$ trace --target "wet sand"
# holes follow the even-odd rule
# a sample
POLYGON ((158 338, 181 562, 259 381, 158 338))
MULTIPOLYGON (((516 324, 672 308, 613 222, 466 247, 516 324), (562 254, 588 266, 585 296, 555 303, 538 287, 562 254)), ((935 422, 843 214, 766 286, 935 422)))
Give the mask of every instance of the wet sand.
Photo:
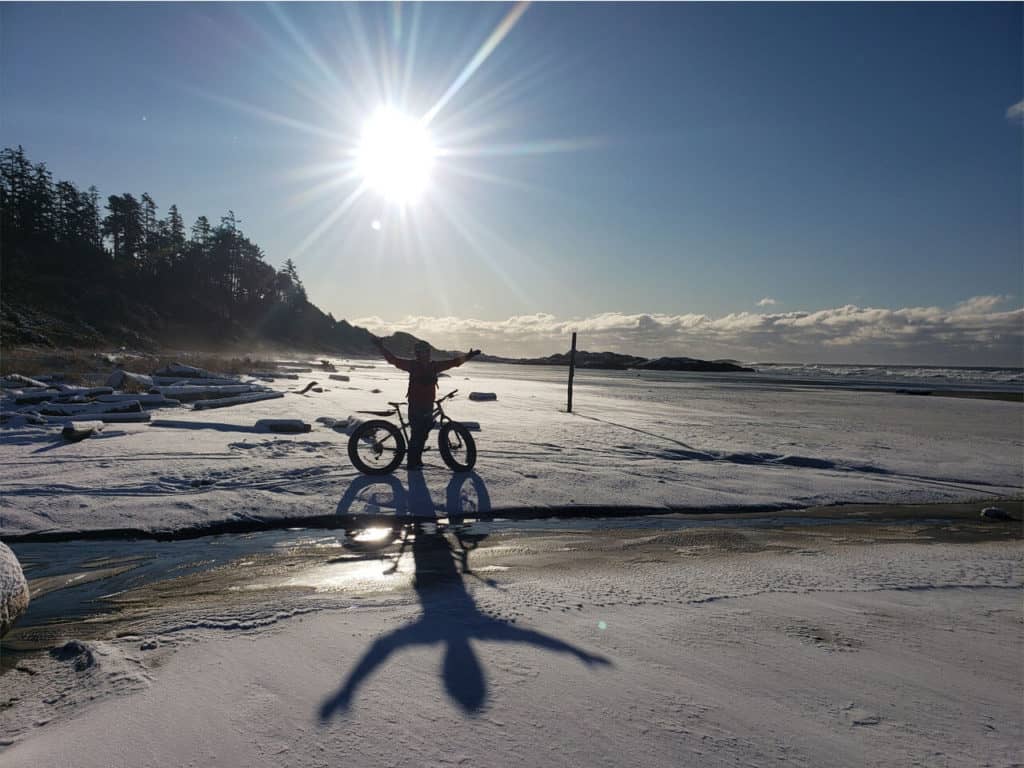
MULTIPOLYGON (((42 554, 65 548, 64 562, 79 542, 14 545, 26 568, 35 607, 3 642, 6 652, 0 668, 9 668, 21 654, 51 648, 71 638, 101 639, 148 632, 147 622, 197 611, 248 610, 294 598, 341 594, 358 599, 407 592, 412 588, 408 541, 403 548, 402 536, 413 536, 411 528, 396 526, 390 531, 381 524, 392 517, 358 516, 344 520, 340 530, 294 529, 190 539, 159 544, 125 540, 89 543, 85 562, 35 576, 42 554), (363 541, 366 528, 384 538, 363 541)), ((751 553, 788 554, 823 542, 838 547, 868 546, 878 543, 926 544, 1019 541, 1024 537, 1024 500, 978 503, 914 505, 844 505, 796 510, 769 517, 763 513, 605 517, 598 512, 571 518, 520 518, 497 511, 487 520, 450 525, 442 517, 440 534, 466 558, 459 564, 469 574, 487 573, 492 567, 505 580, 603 572, 613 573, 642 564, 668 564, 680 558, 712 559, 751 553), (980 519, 979 509, 995 504, 1015 519, 1005 521, 980 519)), ((438 528, 426 521, 426 535, 438 536, 438 528)))

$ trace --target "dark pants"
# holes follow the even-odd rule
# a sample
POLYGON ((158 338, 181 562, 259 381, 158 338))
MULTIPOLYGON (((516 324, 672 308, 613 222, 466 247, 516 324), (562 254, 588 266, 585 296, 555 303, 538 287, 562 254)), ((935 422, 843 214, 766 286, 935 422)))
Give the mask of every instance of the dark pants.
POLYGON ((409 417, 411 433, 408 454, 408 464, 413 466, 422 463, 422 452, 432 425, 433 417, 433 402, 428 405, 418 407, 410 404, 409 411, 409 417))

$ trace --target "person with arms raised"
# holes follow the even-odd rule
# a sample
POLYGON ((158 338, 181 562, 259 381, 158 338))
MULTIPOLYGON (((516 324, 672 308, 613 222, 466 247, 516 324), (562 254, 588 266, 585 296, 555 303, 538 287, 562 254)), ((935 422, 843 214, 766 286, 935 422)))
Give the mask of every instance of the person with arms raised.
POLYGON ((432 424, 434 404, 437 396, 438 374, 442 371, 459 366, 480 354, 480 349, 471 349, 465 354, 444 361, 432 361, 430 344, 418 340, 414 345, 414 358, 404 358, 396 356, 387 349, 382 338, 374 336, 372 341, 388 362, 398 368, 409 373, 409 382, 407 394, 409 419, 411 431, 407 467, 411 470, 422 469, 422 452, 432 424))

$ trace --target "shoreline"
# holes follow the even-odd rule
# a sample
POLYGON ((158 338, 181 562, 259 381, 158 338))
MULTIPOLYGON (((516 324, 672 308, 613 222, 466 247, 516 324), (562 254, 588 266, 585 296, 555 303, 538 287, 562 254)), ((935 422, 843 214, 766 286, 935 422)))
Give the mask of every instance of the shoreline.
MULTIPOLYGON (((737 519, 759 519, 773 514, 787 520, 810 519, 830 519, 836 522, 934 519, 977 520, 983 507, 998 506, 1012 515, 1008 521, 987 521, 989 525, 1020 523, 1024 520, 1024 497, 957 502, 906 504, 879 503, 875 504, 844 503, 811 507, 767 505, 744 509, 711 509, 629 506, 586 506, 493 508, 482 514, 459 516, 477 520, 506 524, 512 529, 518 521, 548 520, 570 527, 575 519, 617 521, 652 518, 668 519, 672 518, 711 521, 737 519)), ((87 541, 128 541, 132 540, 164 542, 295 529, 335 531, 351 528, 449 519, 449 515, 433 513, 424 515, 384 513, 380 514, 338 514, 224 521, 172 530, 154 530, 122 528, 75 531, 43 531, 1 536, 0 540, 12 545, 87 541)))

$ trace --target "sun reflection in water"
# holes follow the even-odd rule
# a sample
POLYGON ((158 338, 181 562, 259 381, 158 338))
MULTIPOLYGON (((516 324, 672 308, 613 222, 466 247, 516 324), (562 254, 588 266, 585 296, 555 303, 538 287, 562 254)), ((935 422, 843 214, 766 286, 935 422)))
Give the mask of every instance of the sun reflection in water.
POLYGON ((370 527, 352 534, 351 539, 356 542, 365 543, 382 541, 392 535, 392 529, 388 527, 370 527))

